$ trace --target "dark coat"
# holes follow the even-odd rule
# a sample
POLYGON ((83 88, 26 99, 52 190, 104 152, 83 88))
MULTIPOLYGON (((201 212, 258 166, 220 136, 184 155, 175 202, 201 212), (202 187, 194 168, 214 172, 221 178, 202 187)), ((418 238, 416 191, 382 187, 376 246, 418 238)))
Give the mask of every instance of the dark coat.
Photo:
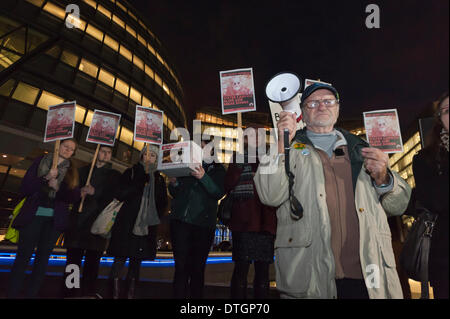
POLYGON ((224 196, 224 186, 225 170, 222 164, 215 163, 209 164, 202 163, 205 170, 204 176, 199 180, 192 176, 183 177, 177 178, 177 186, 169 184, 169 192, 173 198, 172 203, 172 208, 170 217, 184 222, 190 224, 214 229, 216 225, 218 200, 224 196))
MULTIPOLYGON (((132 257, 153 260, 156 255, 156 245, 157 225, 149 226, 149 234, 145 236, 137 236, 132 233, 134 225, 138 215, 145 184, 148 180, 148 176, 145 172, 144 167, 139 162, 132 167, 126 170, 120 178, 119 187, 116 193, 116 198, 124 203, 116 218, 116 220, 112 229, 110 243, 107 251, 109 255, 117 257, 132 257)), ((155 202, 159 218, 161 219, 167 206, 168 201, 166 184, 164 178, 156 171, 153 176, 155 179, 155 202)))
MULTIPOLYGON (((232 232, 268 232, 275 236, 276 230, 276 225, 277 221, 276 216, 276 208, 264 205, 263 205, 260 200, 253 181, 253 191, 254 195, 252 198, 244 200, 234 200, 232 208, 232 217, 228 226, 232 232)), ((225 192, 228 193, 237 186, 243 169, 241 164, 233 163, 230 164, 226 173, 225 182, 225 192)), ((252 163, 252 171, 256 173, 259 163, 252 163)))
POLYGON ((448 278, 449 258, 449 175, 449 154, 446 150, 441 152, 443 158, 440 171, 438 167, 435 153, 426 149, 424 149, 414 156, 413 161, 413 172, 416 185, 415 195, 418 204, 439 215, 431 238, 431 245, 429 267, 429 276, 432 284, 440 279, 448 278), (444 277, 443 272, 446 273, 444 277))
MULTIPOLYGON (((45 204, 47 206, 49 202, 48 193, 49 189, 48 184, 44 177, 37 177, 40 162, 43 157, 40 157, 35 160, 27 171, 21 183, 20 192, 26 199, 25 203, 14 221, 12 227, 18 229, 30 223, 35 215, 38 207, 45 204)), ((51 205, 54 210, 53 223, 54 221, 54 229, 61 232, 67 229, 69 217, 69 207, 79 200, 80 196, 80 191, 79 187, 70 190, 68 186, 63 180, 56 195, 55 199, 51 201, 51 205)))
MULTIPOLYGON (((95 189, 94 195, 87 195, 83 204, 83 210, 79 214, 78 209, 81 201, 76 204, 69 218, 69 227, 65 233, 64 248, 71 248, 88 249, 103 252, 106 248, 107 240, 101 236, 92 234, 90 230, 94 222, 103 209, 114 199, 114 191, 118 184, 120 176, 119 172, 111 168, 109 163, 100 168, 94 166, 91 178, 90 183, 95 189)), ((91 165, 79 168, 80 186, 85 186, 91 165)))

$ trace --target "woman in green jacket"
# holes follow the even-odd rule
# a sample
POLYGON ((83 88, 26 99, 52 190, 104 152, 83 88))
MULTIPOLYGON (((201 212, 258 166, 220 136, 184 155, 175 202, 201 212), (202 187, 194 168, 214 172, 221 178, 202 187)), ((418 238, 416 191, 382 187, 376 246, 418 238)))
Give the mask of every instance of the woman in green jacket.
MULTIPOLYGON (((213 241, 216 224, 218 200, 224 196, 224 189, 225 169, 221 164, 217 163, 208 164, 203 161, 190 176, 170 179, 169 192, 173 198, 170 224, 170 228, 175 266, 175 270, 173 286, 175 298, 182 299, 189 297, 198 299, 203 297, 204 273, 207 257, 213 241)), ((206 143, 202 141, 202 148, 206 143)))

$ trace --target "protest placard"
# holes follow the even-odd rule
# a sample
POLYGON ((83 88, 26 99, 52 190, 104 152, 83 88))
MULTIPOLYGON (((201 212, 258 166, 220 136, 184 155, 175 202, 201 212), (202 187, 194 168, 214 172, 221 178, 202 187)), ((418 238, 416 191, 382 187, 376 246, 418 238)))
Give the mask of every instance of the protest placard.
POLYGON ((255 90, 254 92, 253 72, 251 67, 246 69, 239 69, 220 72, 220 85, 221 91, 222 113, 223 115, 228 114, 256 111, 255 90))
POLYGON ((387 153, 394 153, 403 152, 403 145, 397 111, 396 109, 388 109, 386 110, 381 110, 365 112, 363 114, 367 140, 371 147, 378 148, 387 153))
POLYGON ((86 140, 88 142, 106 145, 110 146, 114 146, 115 140, 121 117, 121 115, 119 114, 104 111, 96 110, 95 109, 91 124, 88 132, 86 140))
POLYGON ((161 145, 163 141, 163 111, 161 111, 137 105, 136 108, 135 122, 134 135, 134 140, 136 141, 161 145))
POLYGON ((71 138, 73 138, 74 130, 75 117, 75 113, 76 101, 69 102, 63 103, 57 105, 49 106, 47 115, 46 126, 44 136, 44 142, 49 142, 71 138))

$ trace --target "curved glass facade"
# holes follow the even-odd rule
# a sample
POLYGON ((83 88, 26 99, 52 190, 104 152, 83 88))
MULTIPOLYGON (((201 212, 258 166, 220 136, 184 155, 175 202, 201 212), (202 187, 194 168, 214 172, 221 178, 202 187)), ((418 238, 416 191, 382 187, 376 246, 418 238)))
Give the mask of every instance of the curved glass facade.
POLYGON ((143 144, 133 141, 135 106, 140 105, 164 111, 164 138, 167 143, 171 130, 177 127, 187 127, 186 116, 182 106, 183 92, 180 82, 163 46, 134 8, 124 1, 114 0, 1 0, 0 5, 0 189, 3 195, 0 199, 2 209, 7 206, 13 207, 21 179, 34 158, 46 152, 52 151, 53 143, 43 144, 43 136, 48 106, 68 101, 77 101, 75 135, 80 145, 74 158, 81 164, 90 162, 96 145, 85 142, 94 109, 120 113, 122 117, 113 153, 113 166, 120 170, 137 161, 143 144), (75 5, 79 13, 68 8, 75 5))

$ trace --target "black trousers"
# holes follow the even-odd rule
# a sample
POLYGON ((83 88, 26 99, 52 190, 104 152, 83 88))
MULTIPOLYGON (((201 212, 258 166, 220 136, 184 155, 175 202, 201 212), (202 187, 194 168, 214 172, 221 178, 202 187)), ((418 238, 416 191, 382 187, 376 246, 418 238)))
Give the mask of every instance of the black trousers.
POLYGON ((50 254, 52 253, 54 246, 61 232, 57 231, 53 228, 53 217, 34 216, 31 223, 21 228, 19 235, 18 247, 15 260, 11 271, 7 298, 17 298, 19 294, 26 276, 26 270, 36 247, 35 258, 31 277, 27 282, 29 286, 25 295, 26 298, 33 298, 37 297, 40 288, 44 280, 50 254))
MULTIPOLYGON (((247 261, 236 261, 235 264, 231 282, 231 299, 247 299, 247 279, 250 266, 251 262, 247 261)), ((269 263, 261 261, 254 261, 254 271, 255 269, 253 284, 254 299, 264 299, 268 298, 269 284, 269 263)))
MULTIPOLYGON (((138 282, 139 281, 140 273, 140 268, 142 261, 143 260, 139 258, 135 258, 131 257, 129 260, 129 264, 126 279, 127 281, 133 278, 138 282)), ((122 273, 125 268, 125 265, 127 257, 115 257, 114 260, 113 264, 111 268, 110 279, 117 278, 122 278, 122 273)))
POLYGON ((64 279, 64 297, 73 297, 78 296, 91 295, 96 293, 96 281, 98 276, 99 270, 100 261, 103 253, 95 250, 84 249, 78 248, 67 248, 67 259, 66 266, 70 264, 74 264, 78 265, 81 274, 82 271, 81 286, 80 284, 81 291, 74 288, 68 289, 65 284, 65 280, 68 274, 65 272, 64 279), (82 260, 84 256, 85 258, 84 264, 82 267, 82 260))
POLYGON ((369 299, 369 297, 366 285, 364 279, 354 279, 344 278, 342 279, 336 279, 337 297, 339 299, 369 299))
POLYGON ((173 283, 173 292, 174 298, 181 299, 191 298, 198 299, 203 298, 204 276, 206 262, 214 237, 214 228, 202 227, 172 219, 170 222, 170 228, 173 252, 175 264, 175 271, 173 283))

